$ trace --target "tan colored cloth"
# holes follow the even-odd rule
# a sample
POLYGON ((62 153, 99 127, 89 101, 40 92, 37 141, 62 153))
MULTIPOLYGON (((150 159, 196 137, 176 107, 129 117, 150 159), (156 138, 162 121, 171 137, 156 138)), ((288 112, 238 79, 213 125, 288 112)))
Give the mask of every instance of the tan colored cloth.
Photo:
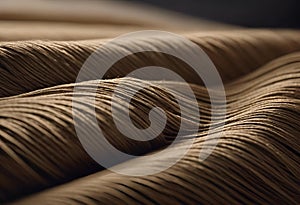
MULTIPOLYGON (((300 126, 298 122, 300 117, 300 38, 299 31, 288 30, 245 29, 196 19, 140 5, 122 2, 102 1, 1 1, 0 6, 0 117, 0 202, 25 205, 38 204, 239 204, 299 204, 300 160, 300 126), (224 83, 227 101, 227 112, 223 131, 217 126, 213 133, 223 133, 210 157, 203 161, 198 160, 200 150, 209 150, 213 144, 203 143, 206 138, 213 141, 215 135, 207 135, 208 127, 216 122, 211 118, 209 97, 206 89, 184 63, 159 53, 149 55, 142 53, 127 57, 115 65, 105 79, 100 81, 90 72, 90 80, 81 82, 86 95, 73 96, 74 83, 81 67, 92 52, 109 40, 121 34, 146 29, 159 29, 181 34, 202 48, 214 63, 224 83), (149 176, 126 176, 106 170, 98 164, 85 152, 75 132, 72 108, 72 101, 80 102, 82 111, 91 113, 94 107, 85 99, 97 88, 95 104, 99 126, 104 130, 107 140, 121 151, 137 155, 147 155, 162 149, 173 141, 180 123, 196 123, 193 106, 199 107, 201 119, 194 143, 186 155, 173 166, 165 171, 149 176), (135 124, 143 128, 148 127, 148 111, 157 104, 165 111, 168 121, 165 130, 153 141, 137 142, 126 138, 116 129, 108 102, 112 99, 113 90, 120 82, 129 86, 119 91, 125 96, 130 94, 131 89, 148 85, 140 94, 134 97, 130 111, 135 124), (189 81, 197 99, 196 106, 186 94, 175 91, 183 85, 175 81, 149 81, 125 77, 131 70, 147 65, 169 66, 189 81), (182 116, 174 98, 184 100, 191 116, 182 116)), ((173 157, 176 151, 181 149, 180 143, 167 157, 158 158, 155 165, 148 162, 127 161, 123 165, 129 167, 137 164, 142 169, 153 169, 173 157)), ((76 116, 88 127, 91 123, 88 117, 76 112, 76 116)), ((154 39, 148 39, 153 46, 168 46, 154 39)), ((181 50, 188 49, 180 43, 172 42, 173 47, 181 50)), ((142 43, 126 43, 127 48, 141 47, 142 43)), ((123 114, 124 104, 120 103, 117 117, 123 114)), ((89 128, 83 131, 89 136, 89 128)), ((186 130, 187 141, 190 133, 186 130)), ((217 109, 222 110, 222 104, 217 109)), ((123 122, 124 127, 129 122, 123 122)))

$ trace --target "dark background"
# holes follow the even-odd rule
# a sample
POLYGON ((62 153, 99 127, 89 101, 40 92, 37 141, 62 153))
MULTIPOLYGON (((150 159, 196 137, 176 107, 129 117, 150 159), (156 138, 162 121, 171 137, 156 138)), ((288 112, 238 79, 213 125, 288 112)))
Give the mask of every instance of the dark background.
POLYGON ((270 27, 293 28, 300 28, 300 0, 255 0, 251 1, 235 0, 163 0, 126 0, 128 1, 132 1, 149 4, 155 6, 163 8, 210 20, 250 27, 270 27))

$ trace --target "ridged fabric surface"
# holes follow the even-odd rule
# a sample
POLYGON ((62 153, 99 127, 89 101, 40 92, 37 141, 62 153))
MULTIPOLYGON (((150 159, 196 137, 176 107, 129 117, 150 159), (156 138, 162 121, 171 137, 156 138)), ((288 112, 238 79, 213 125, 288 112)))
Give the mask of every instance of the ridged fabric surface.
MULTIPOLYGON (((111 23, 119 31, 99 39, 88 40, 92 36, 80 33, 78 40, 67 36, 74 31, 66 29, 69 34, 49 35, 51 40, 38 40, 38 33, 34 34, 37 40, 32 40, 27 36, 13 36, 0 43, 0 141, 1 145, 0 160, 0 203, 25 205, 38 204, 60 205, 65 204, 266 204, 300 204, 300 198, 300 45, 300 32, 293 30, 240 29, 231 30, 202 32, 176 30, 195 43, 203 49, 215 65, 224 83, 227 103, 223 129, 217 126, 208 136, 208 129, 215 121, 211 119, 210 100, 206 89, 196 76, 187 69, 187 65, 161 53, 138 53, 127 57, 116 63, 103 79, 97 79, 95 73, 86 73, 90 80, 75 83, 78 72, 89 55, 115 35, 122 33, 115 24, 111 23), (123 152, 136 155, 150 155, 169 145, 177 134, 180 123, 197 123, 198 119, 194 115, 182 116, 175 98, 183 100, 189 113, 194 113, 193 107, 198 106, 201 116, 198 133, 190 133, 186 130, 185 140, 190 140, 190 134, 195 136, 195 141, 185 156, 169 169, 156 174, 144 176, 126 176, 109 171, 95 162, 84 150, 75 132, 73 114, 88 128, 91 123, 88 117, 93 111, 93 107, 87 99, 96 88, 95 107, 98 123, 110 143, 123 152), (119 83, 126 85, 119 91, 121 95, 130 95, 132 90, 147 85, 142 91, 135 95, 131 102, 130 112, 132 120, 138 127, 146 128, 150 124, 146 120, 152 107, 157 106, 164 110, 168 120, 164 131, 155 139, 143 142, 137 142, 123 136, 117 129, 113 121, 109 103, 112 99, 114 90, 119 83), (174 81, 149 81, 125 76, 133 70, 148 65, 170 67, 186 79, 195 94, 197 102, 193 102, 185 92, 180 92, 182 83, 174 81), (209 157, 203 161, 198 160, 200 150, 209 152, 217 133, 222 134, 217 145, 209 157), (79 84, 86 94, 74 96, 74 88, 79 84), (80 103, 80 110, 72 111, 72 102, 80 103), (16 39, 27 41, 11 41, 16 39)), ((127 48, 142 48, 147 43, 157 47, 172 46, 183 53, 189 48, 179 42, 170 42, 148 39, 146 42, 127 43, 127 48)), ((141 169, 156 169, 167 160, 172 160, 176 151, 182 148, 179 143, 176 149, 170 150, 168 157, 158 158, 155 164, 133 160, 124 162, 124 166, 138 165, 141 169)), ((124 105, 121 101, 117 103, 119 115, 123 114, 124 105)), ((1 19, 14 18, 9 13, 1 19)), ((83 132, 89 136, 89 128, 83 132)), ((223 105, 215 109, 222 111, 223 105)), ((129 122, 123 122, 124 127, 129 122)), ((214 96, 219 97, 217 91, 214 96)))

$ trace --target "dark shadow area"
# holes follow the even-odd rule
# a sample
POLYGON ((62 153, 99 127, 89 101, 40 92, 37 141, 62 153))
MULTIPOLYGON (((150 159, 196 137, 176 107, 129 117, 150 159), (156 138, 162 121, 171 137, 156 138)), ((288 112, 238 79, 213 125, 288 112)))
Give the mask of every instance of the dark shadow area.
POLYGON ((300 14, 299 9, 300 2, 297 0, 254 0, 250 1, 232 0, 226 1, 222 0, 150 0, 126 0, 129 1, 133 1, 148 4, 166 9, 210 20, 231 24, 249 27, 270 27, 293 28, 300 28, 300 14))

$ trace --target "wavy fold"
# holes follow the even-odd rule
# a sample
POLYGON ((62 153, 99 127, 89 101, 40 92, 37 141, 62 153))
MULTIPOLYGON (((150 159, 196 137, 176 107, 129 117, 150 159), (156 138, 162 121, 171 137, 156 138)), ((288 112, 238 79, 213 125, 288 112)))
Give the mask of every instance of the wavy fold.
MULTIPOLYGON (((298 33, 290 31, 241 31, 236 33, 200 34, 188 37, 204 49, 216 65, 225 83, 227 102, 226 119, 211 118, 210 103, 206 88, 189 73, 185 73, 184 63, 171 61, 169 56, 156 54, 147 59, 137 55, 118 63, 104 80, 91 80, 78 83, 74 82, 81 65, 91 52, 105 41, 63 42, 38 42, 4 43, 0 44, 0 83, 0 129, 1 149, 0 188, 0 201, 9 201, 28 194, 35 193, 12 203, 15 204, 204 204, 208 203, 217 204, 227 203, 236 204, 246 203, 263 204, 299 204, 300 164, 300 124, 298 123, 300 115, 300 53, 296 52, 300 47, 298 33), (190 85, 195 93, 201 116, 201 123, 191 149, 178 163, 166 170, 154 175, 138 177, 120 175, 106 170, 95 162, 84 150, 76 135, 72 114, 72 100, 80 105, 74 113, 87 128, 92 124, 90 117, 93 113, 93 105, 85 99, 92 96, 92 91, 96 89, 95 108, 98 122, 108 140, 121 151, 136 155, 150 154, 165 148, 174 140, 180 123, 198 123, 197 118, 193 115, 195 103, 180 89, 183 84, 175 82, 148 81, 124 77, 132 65, 137 67, 154 62, 163 65, 171 64, 190 80, 190 85), (138 127, 145 128, 150 124, 147 120, 150 108, 160 106, 165 112, 168 119, 165 129, 157 138, 144 142, 137 142, 127 138, 117 131, 111 116, 111 100, 114 89, 121 82, 127 86, 119 91, 121 95, 129 95, 132 89, 147 85, 145 89, 135 95, 131 103, 130 112, 132 120, 138 127), (209 157, 202 162, 198 158, 200 150, 208 151, 213 145, 216 133, 222 133, 217 146, 209 157), (182 117, 175 99, 183 100, 190 115, 182 117), (216 126, 213 133, 206 137, 209 126, 214 124, 225 123, 223 130, 216 126), (81 85, 82 94, 73 95, 73 87, 81 85)), ((171 160, 174 153, 182 148, 180 144, 166 156, 159 158, 157 164, 150 164, 146 161, 139 162, 140 169, 152 169, 167 160, 171 160)), ((118 116, 124 115, 124 103, 118 102, 118 116)), ((135 159, 123 163, 129 167, 136 164, 135 159)), ((185 139, 190 140, 192 133, 186 130, 185 139)), ((220 104, 219 111, 224 109, 220 104)), ((139 44, 127 46, 143 46, 139 44)), ((84 132, 89 135, 89 129, 84 132)))

